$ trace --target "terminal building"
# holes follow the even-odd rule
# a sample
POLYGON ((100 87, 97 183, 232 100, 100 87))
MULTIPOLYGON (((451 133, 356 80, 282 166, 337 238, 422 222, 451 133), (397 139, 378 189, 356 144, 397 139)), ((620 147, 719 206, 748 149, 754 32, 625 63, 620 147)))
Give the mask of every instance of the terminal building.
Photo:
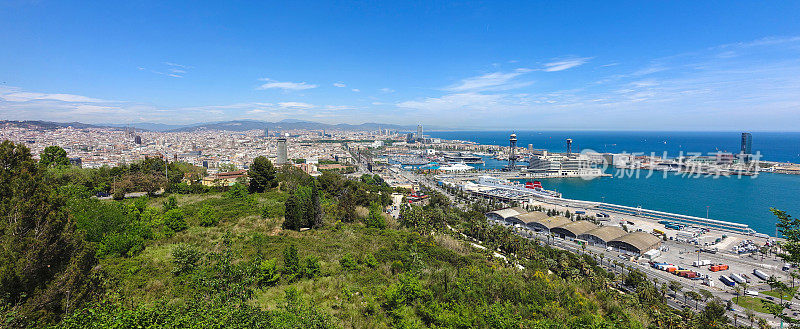
POLYGON ((543 212, 526 212, 523 208, 515 207, 497 210, 486 213, 487 219, 509 223, 523 226, 531 230, 561 238, 570 241, 582 241, 588 244, 604 248, 610 248, 624 254, 635 255, 641 255, 650 250, 659 248, 662 242, 661 238, 646 232, 640 231, 629 233, 616 226, 599 226, 589 221, 574 221, 562 216, 548 216, 543 212))
POLYGON ((519 207, 511 207, 513 208, 508 208, 492 211, 486 214, 487 218, 500 221, 509 221, 509 218, 526 213, 526 211, 519 207))
POLYGON ((603 248, 607 248, 608 242, 621 237, 628 233, 616 226, 602 226, 593 229, 582 234, 578 235, 578 239, 586 241, 590 245, 596 245, 603 248))
POLYGON ((618 250, 620 252, 626 254, 640 255, 650 250, 658 248, 661 245, 662 239, 646 232, 639 231, 630 233, 612 240, 608 242, 608 246, 618 250))
POLYGON ((533 173, 546 174, 550 176, 566 176, 570 177, 579 176, 600 176, 603 172, 598 168, 593 168, 590 159, 584 155, 534 155, 530 157, 529 164, 527 171, 533 173))

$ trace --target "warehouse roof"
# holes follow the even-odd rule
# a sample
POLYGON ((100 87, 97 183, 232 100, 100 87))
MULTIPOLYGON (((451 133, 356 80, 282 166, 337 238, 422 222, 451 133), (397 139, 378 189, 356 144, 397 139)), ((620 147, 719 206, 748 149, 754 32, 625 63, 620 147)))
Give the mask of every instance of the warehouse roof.
POLYGON ((513 216, 512 220, 515 220, 523 224, 529 224, 536 221, 542 220, 548 217, 545 212, 541 212, 536 211, 534 212, 530 212, 513 216))
POLYGON ((653 247, 661 242, 661 238, 655 236, 649 233, 639 231, 630 233, 614 239, 609 242, 624 243, 636 248, 639 252, 643 252, 653 248, 653 247))
POLYGON ((545 227, 549 230, 553 228, 567 224, 572 222, 571 220, 565 217, 561 216, 551 216, 553 217, 549 217, 533 222, 534 223, 541 225, 545 227))
POLYGON ((577 236, 595 229, 597 228, 597 225, 588 221, 582 220, 580 221, 576 221, 572 222, 556 227, 555 227, 550 230, 557 231, 562 230, 567 232, 574 236, 577 236))
POLYGON ((506 219, 510 217, 519 215, 525 213, 525 210, 519 207, 514 207, 510 208, 500 209, 498 210, 492 211, 486 214, 493 214, 498 216, 504 219, 506 219))
POLYGON ((605 243, 623 236, 627 234, 624 230, 616 226, 602 226, 594 229, 585 233, 582 233, 582 235, 589 235, 594 236, 599 239, 605 242, 605 243))

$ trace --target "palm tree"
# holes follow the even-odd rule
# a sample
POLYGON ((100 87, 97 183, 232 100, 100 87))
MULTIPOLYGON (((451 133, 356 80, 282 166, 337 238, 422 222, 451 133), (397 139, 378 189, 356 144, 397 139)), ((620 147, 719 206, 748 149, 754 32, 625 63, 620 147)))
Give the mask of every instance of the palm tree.
POLYGON ((753 311, 750 309, 745 309, 745 314, 747 318, 750 322, 750 326, 753 327, 755 319, 755 315, 753 311))
POLYGON ((735 300, 736 298, 736 303, 737 305, 739 301, 738 300, 739 296, 742 292, 742 287, 740 285, 736 285, 734 288, 735 293, 736 295, 735 300))

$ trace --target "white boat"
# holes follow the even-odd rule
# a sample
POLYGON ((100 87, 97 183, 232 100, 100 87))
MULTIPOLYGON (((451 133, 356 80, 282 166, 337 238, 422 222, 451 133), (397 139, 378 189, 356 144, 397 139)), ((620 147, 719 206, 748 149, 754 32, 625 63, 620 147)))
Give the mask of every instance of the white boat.
POLYGON ((462 162, 458 162, 460 163, 448 164, 449 165, 439 167, 438 170, 447 171, 465 171, 472 170, 476 169, 462 162))

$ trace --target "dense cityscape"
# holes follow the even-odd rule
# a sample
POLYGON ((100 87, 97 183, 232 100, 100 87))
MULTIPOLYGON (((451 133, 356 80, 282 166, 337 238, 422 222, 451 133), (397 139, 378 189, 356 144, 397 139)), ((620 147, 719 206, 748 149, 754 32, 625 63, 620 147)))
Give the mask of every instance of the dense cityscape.
POLYGON ((0 273, 0 328, 82 329, 87 328, 195 329, 472 328, 521 329, 800 328, 800 166, 800 2, 458 1, 276 1, 203 2, 169 1, 97 2, 0 0, 0 273))

